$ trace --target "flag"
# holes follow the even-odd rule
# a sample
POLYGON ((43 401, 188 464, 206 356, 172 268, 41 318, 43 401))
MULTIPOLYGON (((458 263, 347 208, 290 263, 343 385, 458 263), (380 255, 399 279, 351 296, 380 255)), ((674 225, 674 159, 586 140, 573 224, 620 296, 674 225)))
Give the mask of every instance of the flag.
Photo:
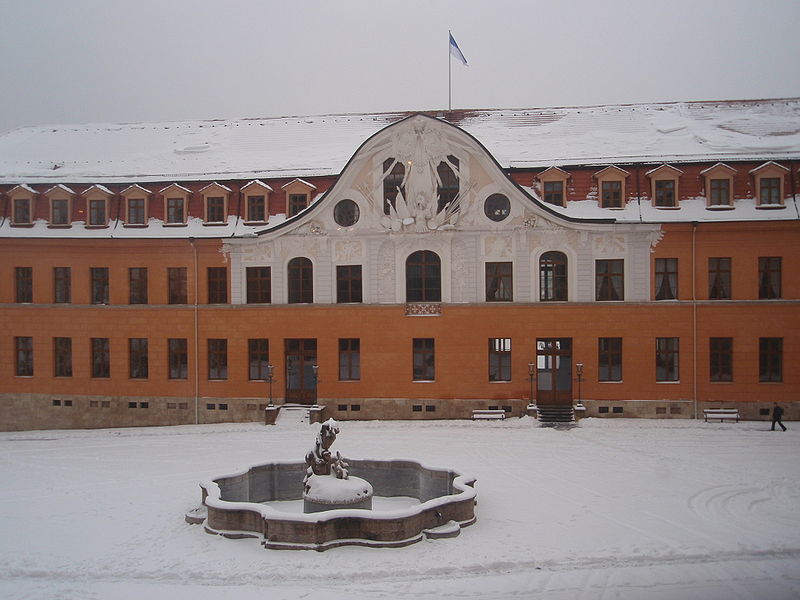
POLYGON ((449 44, 450 54, 462 62, 465 66, 469 66, 466 59, 461 51, 452 35, 449 32, 449 44))

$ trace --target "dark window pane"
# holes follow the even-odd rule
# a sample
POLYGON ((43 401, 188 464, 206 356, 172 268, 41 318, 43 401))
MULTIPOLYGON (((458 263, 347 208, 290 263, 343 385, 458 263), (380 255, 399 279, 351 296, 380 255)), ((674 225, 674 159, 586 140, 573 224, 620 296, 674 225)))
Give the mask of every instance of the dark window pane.
POLYGON ((145 338, 131 338, 129 341, 129 377, 133 379, 146 379, 148 376, 148 340, 145 338))
POLYGON ((568 297, 567 268, 567 256, 561 252, 551 251, 543 254, 540 259, 539 264, 540 288, 540 300, 545 301, 566 301, 568 297))
POLYGON ((662 382, 679 381, 679 338, 656 338, 656 381, 662 382))
POLYGON ((362 269, 361 265, 340 265, 336 267, 337 281, 337 303, 351 303, 362 302, 362 269))
POLYGON ((168 352, 169 374, 169 379, 188 379, 188 361, 187 340, 174 338, 168 340, 168 352))
POLYGON ((513 264, 510 262, 488 262, 485 264, 486 278, 486 302, 503 301, 513 301, 513 264))
POLYGON ((227 267, 208 267, 207 272, 208 298, 208 304, 218 304, 227 303, 228 299, 227 290, 227 267))
POLYGON ((16 376, 32 377, 34 373, 33 342, 33 337, 15 337, 15 372, 16 376))
POLYGON ((431 251, 424 250, 412 253, 406 261, 406 302, 441 302, 441 266, 439 256, 431 251))
POLYGON ((71 269, 68 267, 55 267, 53 271, 54 273, 54 303, 71 303, 71 269))
POLYGON ((782 358, 783 338, 759 338, 759 382, 782 382, 782 358))
POLYGON ((110 347, 108 338, 91 338, 91 372, 93 378, 108 378, 110 375, 110 347))
POLYGON ((511 381, 511 338, 489 338, 489 381, 511 381))
POLYGON ((313 303, 313 266, 309 258, 302 257, 297 257, 289 261, 288 268, 288 303, 313 303))
POLYGON ((260 339, 248 339, 248 378, 251 380, 266 380, 268 376, 269 354, 269 344, 268 339, 258 338, 260 339))
POLYGON ((349 381, 360 380, 360 339, 354 338, 349 338, 345 339, 339 339, 339 380, 344 381, 349 381))
POLYGON ((33 299, 33 294, 32 267, 15 267, 15 298, 17 303, 32 303, 33 299))
POLYGON ((726 337, 724 338, 709 338, 709 351, 710 381, 732 381, 733 338, 726 337))
POLYGON ((147 304, 148 300, 148 280, 146 267, 141 267, 137 268, 129 268, 129 304, 147 304))
POLYGON ((54 377, 72 377, 72 339, 67 337, 57 337, 53 338, 54 356, 54 377))
POLYGON ((187 267, 172 267, 167 269, 168 291, 168 304, 185 304, 188 302, 187 291, 187 267))
POLYGON ((759 257, 759 299, 777 299, 781 298, 781 265, 782 261, 781 257, 759 257))
POLYGON ((709 270, 709 299, 731 299, 731 259, 727 257, 708 258, 709 270))
POLYGON ((227 363, 227 339, 208 339, 208 380, 224 380, 228 378, 227 363))
POLYGON ((660 300, 677 299, 678 295, 677 290, 677 271, 678 259, 674 258, 657 258, 655 261, 655 299, 660 300))
POLYGON ((613 338, 598 338, 598 381, 622 381, 622 338, 615 337, 613 338))
POLYGON ((404 198, 405 194, 404 182, 405 176, 405 169, 403 164, 392 158, 384 160, 383 170, 384 213, 388 215, 394 210, 398 193, 404 198))
POLYGON ((91 289, 91 304, 109 304, 109 271, 107 267, 90 267, 91 289))
POLYGON ((246 274, 247 298, 247 303, 271 303, 271 267, 246 267, 246 274))
POLYGON ((595 260, 596 282, 596 300, 601 301, 617 301, 624 300, 624 261, 621 259, 614 259, 610 260, 595 260))
POLYGON ((413 381, 431 381, 435 379, 435 348, 434 339, 430 338, 413 338, 413 381))

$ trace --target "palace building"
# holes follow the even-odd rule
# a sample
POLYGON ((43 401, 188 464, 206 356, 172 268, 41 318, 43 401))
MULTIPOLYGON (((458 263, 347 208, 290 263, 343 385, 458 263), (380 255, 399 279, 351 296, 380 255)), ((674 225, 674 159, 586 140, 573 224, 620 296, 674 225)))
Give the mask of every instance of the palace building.
POLYGON ((468 419, 477 408, 524 415, 529 406, 579 408, 588 416, 694 418, 706 408, 737 408, 744 419, 767 419, 773 402, 782 403, 790 420, 800 414, 800 218, 800 99, 673 103, 534 109, 361 114, 211 121, 24 127, 0 135, 0 421, 2 430, 262 421, 267 404, 316 404, 334 419, 468 419))

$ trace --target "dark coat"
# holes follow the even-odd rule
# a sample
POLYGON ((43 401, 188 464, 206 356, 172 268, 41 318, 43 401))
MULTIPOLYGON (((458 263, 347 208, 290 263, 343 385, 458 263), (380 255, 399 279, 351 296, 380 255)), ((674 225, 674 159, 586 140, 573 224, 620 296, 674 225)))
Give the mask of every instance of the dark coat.
POLYGON ((772 412, 772 418, 777 421, 781 420, 784 411, 782 407, 778 406, 774 406, 772 412))

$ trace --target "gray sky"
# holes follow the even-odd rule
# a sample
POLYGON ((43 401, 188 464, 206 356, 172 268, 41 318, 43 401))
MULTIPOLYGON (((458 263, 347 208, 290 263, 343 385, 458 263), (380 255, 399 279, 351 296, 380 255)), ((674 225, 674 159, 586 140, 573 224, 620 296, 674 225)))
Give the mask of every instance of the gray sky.
POLYGON ((22 125, 255 117, 448 108, 447 30, 451 29, 470 65, 452 62, 453 108, 531 107, 683 100, 738 99, 800 96, 800 34, 800 0, 594 0, 580 1, 368 0, 0 0, 0 132, 22 125))

